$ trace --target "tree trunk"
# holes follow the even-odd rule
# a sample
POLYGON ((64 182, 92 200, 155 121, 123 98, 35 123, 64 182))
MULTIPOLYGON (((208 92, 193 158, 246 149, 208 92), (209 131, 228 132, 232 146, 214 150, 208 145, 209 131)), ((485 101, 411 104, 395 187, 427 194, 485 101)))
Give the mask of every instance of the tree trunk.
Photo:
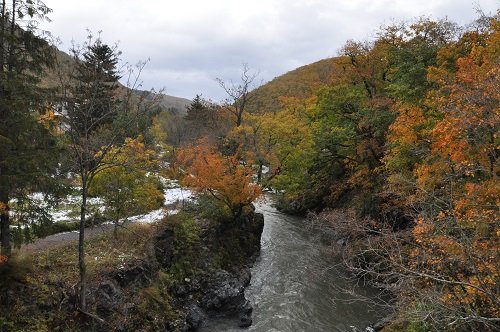
POLYGON ((6 0, 2 0, 1 22, 0 31, 0 72, 4 72, 5 58, 5 28, 8 21, 7 22, 6 15, 6 0))
POLYGON ((8 206, 9 196, 7 192, 2 191, 0 194, 0 202, 6 204, 5 208, 0 210, 0 230, 1 254, 7 256, 11 256, 11 242, 10 225, 9 210, 8 206))
MULTIPOLYGON (((7 209, 0 209, 0 241, 1 247, 0 254, 6 255, 10 255, 10 226, 9 213, 7 209)), ((5 67, 5 35, 7 22, 6 13, 6 0, 2 0, 1 20, 0 33, 0 72, 4 73, 3 72, 5 67)), ((0 194, 0 202, 8 205, 8 193, 1 191, 0 194)), ((0 98, 4 98, 3 93, 3 83, 0 87, 0 98)), ((2 172, 0 167, 0 176, 2 172)), ((5 79, 2 75, 1 79, 5 79)), ((4 114, 0 114, 0 118, 1 116, 4 114)), ((5 121, 2 118, 1 121, 5 121)))
POLYGON ((80 215, 79 243, 78 247, 79 257, 80 288, 80 309, 84 311, 86 310, 86 267, 85 260, 84 243, 84 239, 86 210, 87 188, 86 178, 82 175, 82 199, 80 215))
POLYGON ((243 112, 238 110, 236 114, 237 119, 236 120, 235 125, 236 123, 236 127, 237 127, 241 126, 242 122, 242 116, 243 112))
POLYGON ((114 240, 116 241, 118 238, 118 231, 119 221, 118 219, 114 221, 113 236, 114 240))
MULTIPOLYGON (((14 70, 14 59, 15 61, 14 54, 14 44, 15 44, 13 40, 12 39, 9 43, 9 52, 8 67, 8 71, 11 72, 14 70)), ((11 30, 10 32, 11 38, 14 38, 15 36, 16 23, 15 19, 16 19, 15 15, 16 9, 16 0, 12 0, 12 11, 11 26, 11 30)))
POLYGON ((257 176, 257 183, 261 183, 263 168, 263 162, 259 160, 257 176))

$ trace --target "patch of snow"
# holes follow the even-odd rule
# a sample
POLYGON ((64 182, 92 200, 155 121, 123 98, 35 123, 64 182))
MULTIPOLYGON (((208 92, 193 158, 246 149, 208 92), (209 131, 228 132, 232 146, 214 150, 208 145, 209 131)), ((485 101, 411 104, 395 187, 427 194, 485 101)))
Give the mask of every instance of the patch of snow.
POLYGON ((52 218, 55 222, 64 221, 68 221, 72 219, 69 217, 70 211, 68 210, 60 210, 58 211, 52 212, 50 213, 52 218))
POLYGON ((146 214, 134 216, 132 217, 126 218, 123 220, 121 220, 121 222, 126 221, 130 222, 151 223, 157 222, 163 219, 165 215, 164 209, 159 209, 150 212, 146 214))
POLYGON ((98 197, 92 197, 94 198, 89 198, 87 199, 87 203, 93 205, 100 205, 104 203, 102 199, 98 197))
POLYGON ((44 195, 43 193, 37 192, 38 193, 34 193, 28 196, 31 198, 31 199, 39 201, 43 201, 44 199, 44 195))
POLYGON ((167 205, 176 203, 183 200, 192 199, 193 195, 193 192, 187 189, 179 188, 171 188, 169 189, 165 189, 164 191, 165 199, 164 204, 167 205))
POLYGON ((159 176, 161 184, 167 188, 179 188, 180 186, 178 180, 165 178, 166 177, 159 176))
MULTIPOLYGON (((170 206, 186 200, 195 200, 194 193, 188 189, 182 188, 177 180, 168 179, 160 176, 160 180, 162 184, 166 189, 164 189, 164 205, 170 206)), ((64 221, 78 221, 74 217, 70 217, 73 208, 81 203, 81 196, 77 195, 68 195, 59 203, 65 207, 63 208, 49 208, 49 212, 53 220, 57 222, 64 221)), ((178 209, 159 208, 146 214, 134 216, 120 220, 121 223, 126 222, 155 223, 167 216, 176 214, 180 212, 178 209)), ((98 197, 87 198, 88 205, 93 205, 98 207, 99 211, 103 212, 105 208, 103 200, 98 197)), ((35 193, 30 195, 30 199, 38 201, 40 204, 44 204, 44 193, 35 193)), ((113 224, 113 222, 108 222, 104 224, 113 224)), ((23 228, 24 224, 17 227, 23 228)), ((79 187, 75 187, 75 189, 79 189, 79 187)), ((15 214, 15 211, 10 212, 15 214)))

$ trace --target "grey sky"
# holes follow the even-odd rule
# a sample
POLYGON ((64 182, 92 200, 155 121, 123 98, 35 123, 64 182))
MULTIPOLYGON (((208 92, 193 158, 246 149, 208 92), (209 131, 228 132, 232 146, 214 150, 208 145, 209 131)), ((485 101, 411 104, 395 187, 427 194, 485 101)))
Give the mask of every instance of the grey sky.
POLYGON ((334 56, 347 39, 363 40, 373 37, 377 27, 384 23, 424 15, 439 18, 447 16, 451 20, 464 25, 477 17, 474 8, 479 6, 486 12, 495 12, 499 6, 499 0, 282 0, 175 0, 151 0, 147 1, 127 0, 45 0, 45 4, 54 10, 50 15, 52 22, 42 25, 62 41, 61 49, 67 51, 71 45, 71 39, 81 43, 85 38, 87 28, 95 32, 102 30, 102 40, 111 44, 117 41, 122 52, 122 60, 131 63, 151 58, 142 74, 143 88, 165 88, 168 94, 192 99, 197 93, 217 101, 223 98, 223 91, 215 81, 215 77, 238 80, 243 62, 260 71, 260 77, 264 82, 295 68, 328 57, 334 56))

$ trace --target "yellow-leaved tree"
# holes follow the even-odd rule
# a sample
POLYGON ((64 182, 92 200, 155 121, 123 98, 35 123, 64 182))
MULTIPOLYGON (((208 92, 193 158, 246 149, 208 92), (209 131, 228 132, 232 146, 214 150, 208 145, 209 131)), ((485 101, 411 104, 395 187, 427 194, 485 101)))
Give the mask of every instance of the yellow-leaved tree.
POLYGON ((106 167, 95 176, 90 189, 90 194, 100 197, 104 201, 105 209, 104 214, 115 223, 114 234, 116 239, 117 228, 122 220, 132 216, 146 213, 152 210, 160 208, 163 204, 164 200, 164 196, 159 178, 150 171, 158 166, 155 160, 154 151, 146 148, 141 137, 135 139, 127 138, 124 145, 120 148, 116 147, 111 148, 112 151, 106 155, 105 160, 106 167))

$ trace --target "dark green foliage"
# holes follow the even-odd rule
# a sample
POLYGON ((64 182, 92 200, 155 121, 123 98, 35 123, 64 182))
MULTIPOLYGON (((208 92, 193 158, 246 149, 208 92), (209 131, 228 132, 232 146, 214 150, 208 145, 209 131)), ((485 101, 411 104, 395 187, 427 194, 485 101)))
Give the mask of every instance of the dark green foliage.
POLYGON ((64 222, 60 221, 58 222, 54 222, 50 223, 47 227, 34 226, 33 231, 36 236, 41 238, 44 237, 59 233, 77 231, 79 226, 77 222, 64 222))
POLYGON ((217 253, 215 264, 224 269, 230 271, 237 270, 246 265, 251 257, 260 251, 260 240, 263 224, 259 222, 257 215, 253 213, 253 207, 247 206, 240 216, 230 223, 221 223, 217 229, 217 242, 214 249, 217 253))
POLYGON ((94 43, 90 41, 84 50, 83 54, 79 54, 79 50, 73 50, 76 62, 76 71, 73 77, 75 84, 72 88, 70 99, 68 103, 68 117, 72 130, 83 136, 89 135, 105 124, 109 124, 113 121, 117 114, 117 101, 115 93, 118 86, 119 75, 117 70, 118 58, 119 52, 105 44, 98 38, 94 43))
MULTIPOLYGON (((54 188, 54 178, 50 176, 57 166, 60 149, 57 139, 51 131, 52 125, 51 120, 44 121, 43 117, 50 109, 51 96, 50 91, 40 88, 38 75, 53 64, 54 52, 44 37, 39 35, 35 27, 36 21, 43 20, 50 10, 39 1, 14 1, 9 8, 5 3, 0 21, 0 88, 0 200, 5 206, 13 198, 23 198, 35 191, 49 191, 54 188)), ((7 255, 10 251, 9 216, 8 207, 0 210, 1 237, 2 247, 7 255)))
POLYGON ((410 102, 416 102, 422 99, 429 90, 436 85, 427 80, 428 67, 437 65, 437 54, 440 48, 453 40, 456 34, 457 28, 455 24, 446 20, 434 21, 426 18, 422 18, 407 28, 403 27, 399 27, 399 31, 401 39, 397 42, 390 40, 391 33, 396 27, 390 27, 380 36, 381 40, 389 44, 388 52, 389 70, 387 77, 390 83, 386 85, 386 90, 390 96, 401 101, 410 102))
POLYGON ((190 201, 185 208, 186 211, 189 211, 200 216, 200 217, 220 222, 223 222, 231 219, 231 214, 229 210, 225 204, 219 200, 207 195, 200 195, 195 201, 190 201))
POLYGON ((195 263, 197 259, 195 252, 195 245, 199 242, 200 238, 199 236, 200 228, 196 219, 195 219, 189 214, 181 212, 172 219, 169 225, 173 229, 174 237, 174 255, 176 258, 174 264, 168 269, 168 273, 172 276, 175 281, 181 282, 186 278, 192 277, 195 274, 200 272, 195 263))
MULTIPOLYGON (((322 89, 318 96, 317 104, 312 115, 312 126, 316 149, 316 154, 309 172, 313 176, 309 187, 303 189, 303 193, 296 202, 294 210, 301 211, 313 210, 323 206, 336 206, 349 202, 346 196, 349 192, 368 196, 362 199, 371 202, 374 188, 381 184, 375 171, 381 164, 386 139, 385 134, 395 116, 390 112, 387 102, 375 102, 366 89, 365 85, 357 84, 341 84, 322 89)), ((359 211, 366 211, 374 206, 370 206, 359 211)), ((288 210, 286 201, 281 203, 288 210)))
MULTIPOLYGON (((192 102, 187 107, 187 114, 181 119, 177 119, 180 126, 182 126, 181 130, 186 131, 181 137, 186 141, 194 141, 203 137, 207 137, 212 142, 218 141, 224 134, 224 121, 221 117, 220 113, 221 109, 218 105, 209 100, 204 99, 200 95, 196 95, 192 102)), ((176 128, 172 128, 173 136, 176 137, 180 137, 179 133, 175 132, 176 128)), ((179 145, 180 142, 174 142, 170 139, 170 143, 179 145)), ((167 131, 167 137, 170 135, 167 131)), ((174 118, 171 120, 175 121, 176 119, 174 118)))
POLYGON ((329 88, 325 88, 319 96, 317 106, 317 113, 314 122, 317 123, 317 129, 315 137, 318 148, 326 158, 343 160, 356 158, 356 142, 359 135, 359 129, 357 125, 360 120, 363 103, 366 96, 362 87, 351 87, 347 85, 342 85, 329 88))

